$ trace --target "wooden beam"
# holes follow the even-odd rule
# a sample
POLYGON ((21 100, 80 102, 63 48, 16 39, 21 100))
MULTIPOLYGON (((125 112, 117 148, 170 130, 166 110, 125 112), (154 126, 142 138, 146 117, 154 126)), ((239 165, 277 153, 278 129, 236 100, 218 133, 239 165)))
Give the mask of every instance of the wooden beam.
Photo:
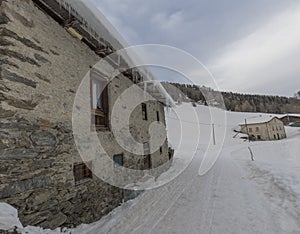
POLYGON ((57 21, 62 24, 65 20, 60 14, 59 14, 50 6, 44 1, 42 0, 33 0, 33 1, 37 7, 48 14, 51 13, 50 16, 51 16, 57 21), (48 12, 46 11, 50 11, 48 12))

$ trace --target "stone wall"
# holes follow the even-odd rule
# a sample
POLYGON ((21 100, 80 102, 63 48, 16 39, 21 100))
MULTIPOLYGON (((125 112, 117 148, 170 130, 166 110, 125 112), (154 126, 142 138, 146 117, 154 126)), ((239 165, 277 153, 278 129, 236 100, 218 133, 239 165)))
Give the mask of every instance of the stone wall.
MULTIPOLYGON (((82 161, 76 149, 72 131, 72 109, 76 91, 82 79, 86 74, 91 66, 98 62, 99 57, 79 40, 73 37, 63 28, 51 18, 36 8, 30 0, 0 0, 0 103, 0 201, 6 202, 17 208, 23 225, 38 225, 49 228, 64 226, 72 227, 81 223, 88 223, 99 219, 121 203, 124 198, 131 198, 131 193, 107 184, 95 176, 83 183, 75 185, 73 170, 74 164, 82 161)), ((110 155, 124 153, 124 166, 139 169, 143 167, 142 157, 123 150, 114 140, 114 135, 109 131, 98 133, 110 155)), ((151 122, 156 120, 156 111, 160 111, 161 121, 165 122, 163 106, 159 103, 153 102, 148 104, 149 121, 145 122, 141 117, 141 111, 138 107, 132 118, 137 132, 135 138, 147 140, 148 135, 148 128, 151 122)), ((114 103, 115 95, 131 85, 131 81, 121 75, 109 85, 110 105, 114 103)), ((168 161, 168 147, 166 141, 163 147, 163 154, 157 151, 151 157, 155 167, 168 161)))
POLYGON ((83 184, 75 186, 72 171, 73 161, 80 161, 81 158, 75 159, 74 155, 78 154, 75 148, 71 128, 63 123, 54 123, 39 119, 33 122, 31 122, 17 115, 1 120, 1 144, 0 148, 1 152, 0 161, 1 161, 0 172, 1 177, 0 200, 9 203, 19 210, 20 218, 23 224, 39 225, 45 227, 54 228, 61 225, 67 226, 71 226, 89 222, 99 219, 103 215, 107 213, 113 208, 119 205, 122 200, 122 193, 124 192, 105 183, 95 177, 91 180, 87 180, 83 184))

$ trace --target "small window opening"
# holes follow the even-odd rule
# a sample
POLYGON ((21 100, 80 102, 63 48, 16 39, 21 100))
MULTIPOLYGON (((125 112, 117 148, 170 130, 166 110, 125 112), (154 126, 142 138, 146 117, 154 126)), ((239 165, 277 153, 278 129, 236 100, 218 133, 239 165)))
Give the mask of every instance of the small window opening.
POLYGON ((144 103, 142 103, 142 116, 143 120, 148 120, 147 111, 147 105, 144 103))
POLYGON ((75 180, 75 184, 78 184, 80 182, 93 177, 92 171, 89 169, 92 167, 92 163, 90 162, 85 162, 87 163, 82 163, 74 165, 73 170, 73 172, 75 180))
POLYGON ((260 140, 261 140, 261 136, 259 135, 257 135, 257 139, 260 140))
POLYGON ((124 160, 124 155, 122 154, 116 154, 118 155, 114 155, 113 158, 113 159, 115 166, 123 166, 124 160))

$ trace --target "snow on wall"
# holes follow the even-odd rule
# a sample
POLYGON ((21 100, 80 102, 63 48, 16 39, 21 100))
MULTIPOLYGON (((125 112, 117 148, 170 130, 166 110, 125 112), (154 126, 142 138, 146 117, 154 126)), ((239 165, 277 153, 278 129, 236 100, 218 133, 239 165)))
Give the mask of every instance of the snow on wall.
POLYGON ((13 230, 15 227, 19 228, 23 228, 23 227, 18 217, 18 212, 15 208, 10 205, 6 203, 0 203, 0 230, 13 230))

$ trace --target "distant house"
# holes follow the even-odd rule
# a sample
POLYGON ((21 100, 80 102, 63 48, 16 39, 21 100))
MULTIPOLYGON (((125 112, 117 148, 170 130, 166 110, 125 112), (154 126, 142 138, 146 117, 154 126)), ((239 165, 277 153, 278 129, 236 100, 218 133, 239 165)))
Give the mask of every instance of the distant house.
POLYGON ((289 125, 291 123, 300 123, 300 114, 287 114, 283 116, 279 119, 285 124, 283 125, 289 125))
POLYGON ((244 124, 240 124, 241 129, 240 130, 241 132, 246 134, 253 140, 279 140, 285 138, 286 138, 286 134, 283 122, 278 118, 276 117, 271 116, 267 116, 265 117, 251 118, 246 120, 244 124))

